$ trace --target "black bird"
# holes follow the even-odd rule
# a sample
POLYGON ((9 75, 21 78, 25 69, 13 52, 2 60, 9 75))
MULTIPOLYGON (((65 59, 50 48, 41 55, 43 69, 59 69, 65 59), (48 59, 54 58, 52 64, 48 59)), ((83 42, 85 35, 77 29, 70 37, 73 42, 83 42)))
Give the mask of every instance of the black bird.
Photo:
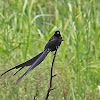
POLYGON ((1 76, 14 69, 16 69, 20 68, 14 75, 17 73, 26 66, 30 66, 31 64, 31 67, 18 79, 16 83, 18 83, 21 79, 23 76, 27 75, 29 71, 33 69, 41 63, 45 58, 50 51, 53 52, 51 51, 56 51, 60 45, 63 40, 61 35, 60 32, 61 31, 56 31, 55 33, 50 39, 46 45, 43 52, 42 52, 33 58, 25 62, 10 69, 3 73, 1 76))

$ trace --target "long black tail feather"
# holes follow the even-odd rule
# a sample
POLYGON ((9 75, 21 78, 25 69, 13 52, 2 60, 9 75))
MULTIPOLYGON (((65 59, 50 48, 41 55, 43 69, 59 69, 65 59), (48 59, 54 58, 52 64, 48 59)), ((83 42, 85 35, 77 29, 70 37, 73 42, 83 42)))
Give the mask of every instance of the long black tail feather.
POLYGON ((18 71, 13 74, 14 77, 18 72, 24 68, 25 67, 21 67, 18 71))
POLYGON ((29 71, 33 69, 41 63, 45 58, 50 51, 49 50, 45 50, 41 55, 31 66, 21 77, 17 80, 16 84, 26 75, 27 75, 29 71))
POLYGON ((2 74, 0 75, 2 76, 8 72, 16 68, 17 67, 14 67, 8 70, 2 74))
POLYGON ((10 71, 14 69, 20 68, 14 75, 19 72, 23 67, 32 65, 42 55, 43 52, 41 52, 41 53, 34 57, 35 57, 21 64, 16 66, 10 69, 5 72, 3 74, 1 74, 2 77, 5 74, 10 71), (21 68, 20 67, 21 67, 21 68))

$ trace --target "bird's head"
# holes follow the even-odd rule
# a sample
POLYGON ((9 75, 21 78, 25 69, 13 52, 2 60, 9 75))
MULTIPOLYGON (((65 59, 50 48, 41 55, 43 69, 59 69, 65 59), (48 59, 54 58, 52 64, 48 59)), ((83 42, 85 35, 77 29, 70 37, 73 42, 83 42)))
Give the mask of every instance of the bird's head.
POLYGON ((62 39, 62 41, 63 41, 62 37, 60 33, 61 32, 57 30, 54 35, 55 36, 62 39))

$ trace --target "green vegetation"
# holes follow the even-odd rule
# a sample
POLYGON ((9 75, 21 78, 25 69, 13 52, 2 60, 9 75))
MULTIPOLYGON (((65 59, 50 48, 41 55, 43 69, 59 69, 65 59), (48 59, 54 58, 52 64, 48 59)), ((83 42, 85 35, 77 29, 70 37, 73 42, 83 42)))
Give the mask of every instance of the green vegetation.
MULTIPOLYGON (((37 54, 43 51, 45 45, 49 39, 54 33, 56 30, 60 30, 64 41, 57 52, 57 56, 55 61, 54 70, 53 74, 57 74, 57 76, 53 78, 53 87, 56 89, 50 93, 49 100, 100 100, 100 92, 97 86, 100 85, 100 0, 0 0, 0 74, 9 69, 33 57, 37 54)), ((29 68, 25 68, 15 76, 13 78, 13 74, 18 70, 14 70, 6 74, 0 78, 0 100, 32 100, 37 93, 37 100, 45 100, 46 95, 49 84, 50 73, 50 69, 53 55, 51 52, 44 61, 43 63, 42 63, 21 80, 17 86, 16 84, 16 80, 29 68)))

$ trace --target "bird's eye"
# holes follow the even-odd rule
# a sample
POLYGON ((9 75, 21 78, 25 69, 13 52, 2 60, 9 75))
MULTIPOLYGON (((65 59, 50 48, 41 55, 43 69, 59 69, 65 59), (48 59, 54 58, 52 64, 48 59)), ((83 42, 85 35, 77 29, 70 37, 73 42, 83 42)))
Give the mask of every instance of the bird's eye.
POLYGON ((56 33, 59 34, 59 32, 56 33))
POLYGON ((55 36, 59 36, 60 35, 60 31, 56 31, 55 34, 55 36))

